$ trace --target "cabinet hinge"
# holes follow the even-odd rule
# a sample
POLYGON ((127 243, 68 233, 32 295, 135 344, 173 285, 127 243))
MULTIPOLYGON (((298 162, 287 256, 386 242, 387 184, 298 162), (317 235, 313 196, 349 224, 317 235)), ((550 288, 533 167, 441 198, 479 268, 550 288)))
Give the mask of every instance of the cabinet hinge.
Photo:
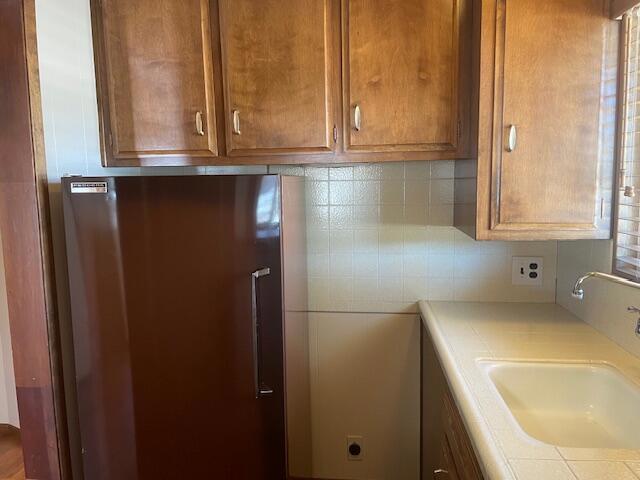
POLYGON ((337 143, 338 136, 338 132, 337 127, 335 124, 333 127, 333 138, 334 144, 337 143))

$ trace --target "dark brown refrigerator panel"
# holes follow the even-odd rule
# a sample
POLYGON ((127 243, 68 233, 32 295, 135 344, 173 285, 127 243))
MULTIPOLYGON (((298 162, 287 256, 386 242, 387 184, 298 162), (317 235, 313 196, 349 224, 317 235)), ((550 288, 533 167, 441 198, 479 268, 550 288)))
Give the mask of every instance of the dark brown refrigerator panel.
POLYGON ((85 480, 241 479, 285 479, 284 385, 280 235, 280 182, 277 176, 243 176, 65 178, 63 183, 78 399, 85 480))

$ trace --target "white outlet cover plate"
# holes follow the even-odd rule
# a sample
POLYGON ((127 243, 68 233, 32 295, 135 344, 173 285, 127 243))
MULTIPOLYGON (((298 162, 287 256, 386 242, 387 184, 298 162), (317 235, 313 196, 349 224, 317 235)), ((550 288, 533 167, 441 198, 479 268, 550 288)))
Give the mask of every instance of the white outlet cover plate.
POLYGON ((362 436, 354 435, 347 435, 347 442, 346 446, 347 452, 347 459, 350 461, 362 461, 364 457, 365 453, 365 448, 364 441, 362 436), (357 456, 352 456, 349 452, 348 447, 353 443, 357 443, 361 448, 361 453, 357 456))
POLYGON ((538 286, 538 287, 543 285, 543 257, 512 257, 512 284, 515 285, 538 286), (536 276, 535 278, 531 278, 531 274, 535 272, 536 276))

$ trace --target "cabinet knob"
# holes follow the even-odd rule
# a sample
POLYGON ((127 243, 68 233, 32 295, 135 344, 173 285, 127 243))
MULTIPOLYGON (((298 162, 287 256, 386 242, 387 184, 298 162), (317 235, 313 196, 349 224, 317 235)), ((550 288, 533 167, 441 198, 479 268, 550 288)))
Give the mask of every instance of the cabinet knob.
POLYGON ((507 140, 506 151, 508 152, 512 152, 516 149, 517 145, 517 129, 516 125, 510 125, 508 128, 507 140))
POLYGON ((201 111, 197 111, 195 117, 195 123, 196 133, 201 136, 204 136, 205 134, 204 130, 203 115, 201 111))
POLYGON ((361 129, 361 109, 359 105, 355 103, 354 110, 354 123, 353 123, 355 131, 360 131, 361 129))
POLYGON ((232 133, 236 135, 240 135, 241 134, 240 125, 240 114, 239 110, 233 110, 232 127, 232 133))

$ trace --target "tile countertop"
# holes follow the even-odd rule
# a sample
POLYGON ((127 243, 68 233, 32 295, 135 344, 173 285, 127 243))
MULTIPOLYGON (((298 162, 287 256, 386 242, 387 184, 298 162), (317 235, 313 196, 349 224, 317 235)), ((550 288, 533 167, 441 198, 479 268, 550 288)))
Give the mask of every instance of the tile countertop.
POLYGON ((475 449, 486 480, 640 480, 640 450, 564 448, 543 443, 526 435, 519 427, 488 378, 476 363, 478 359, 580 362, 605 362, 615 367, 633 381, 640 383, 640 358, 633 356, 560 306, 553 304, 432 302, 422 301, 420 305, 421 316, 432 337, 443 368, 475 449))

